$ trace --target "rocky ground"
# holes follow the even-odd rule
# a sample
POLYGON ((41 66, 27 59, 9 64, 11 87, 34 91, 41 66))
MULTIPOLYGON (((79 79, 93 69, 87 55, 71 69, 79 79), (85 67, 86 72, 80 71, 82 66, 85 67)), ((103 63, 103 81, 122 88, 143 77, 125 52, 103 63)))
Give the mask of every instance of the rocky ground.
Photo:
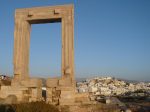
MULTIPOLYGON (((106 106, 114 105, 116 108, 115 112, 116 112, 119 110, 125 111, 140 112, 150 112, 150 83, 148 82, 129 82, 110 77, 97 77, 93 78, 87 79, 86 80, 78 82, 77 85, 77 91, 80 93, 86 93, 86 92, 90 94, 90 98, 92 101, 96 101, 104 105, 102 106, 104 107, 108 107, 106 106)), ((103 110, 107 110, 106 112, 110 110, 105 109, 103 110)))
MULTIPOLYGON (((57 112, 150 112, 150 82, 129 82, 110 77, 94 77, 96 78, 84 79, 86 80, 81 80, 78 82, 77 83, 77 92, 82 93, 88 93, 89 95, 90 100, 96 102, 95 104, 87 105, 66 106, 56 106, 54 110, 57 110, 57 112)), ((2 76, 1 77, 1 84, 8 83, 5 85, 10 85, 10 78, 2 76)), ((12 107, 12 106, 10 106, 0 105, 0 112, 6 112, 8 111, 1 111, 2 109, 5 110, 5 109, 9 111, 8 112, 11 112, 9 108, 12 107)), ((26 107, 22 105, 20 106, 13 106, 13 108, 14 109, 15 109, 30 108, 31 104, 28 108, 28 104, 27 103, 26 107)), ((0 98, 0 103, 3 104, 5 104, 5 100, 1 99, 0 98)), ((45 105, 45 104, 40 104, 40 106, 45 105)), ((23 109, 22 112, 27 112, 23 109)), ((46 104, 47 106, 48 107, 50 106, 46 104)), ((19 111, 15 111, 13 112, 17 112, 19 111)), ((20 109, 19 112, 21 112, 20 109)), ((40 111, 43 112, 45 111, 40 111)), ((31 111, 32 112, 32 108, 31 111)))

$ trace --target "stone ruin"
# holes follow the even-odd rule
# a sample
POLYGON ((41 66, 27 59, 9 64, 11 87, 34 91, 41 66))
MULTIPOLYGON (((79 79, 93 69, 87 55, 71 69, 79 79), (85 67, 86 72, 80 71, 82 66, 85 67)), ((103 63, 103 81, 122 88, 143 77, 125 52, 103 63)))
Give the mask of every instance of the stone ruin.
MULTIPOLYGON (((59 78, 48 78, 46 81, 46 102, 51 103, 49 104, 66 105, 73 105, 77 104, 86 103, 86 104, 90 102, 87 94, 84 93, 80 94, 76 92, 76 84, 74 76, 74 6, 72 5, 61 5, 63 6, 59 6, 37 7, 33 8, 17 9, 15 12, 15 22, 14 43, 14 58, 13 62, 14 66, 14 76, 13 78, 10 86, 1 86, 0 91, 0 98, 6 99, 10 97, 10 96, 14 96, 18 102, 25 102, 40 101, 43 99, 42 94, 42 80, 37 78, 30 78, 29 73, 29 59, 30 39, 30 35, 31 25, 34 24, 61 22, 62 24, 62 48, 61 77, 59 78)), ((12 102, 12 103, 16 103, 16 102, 12 102)))

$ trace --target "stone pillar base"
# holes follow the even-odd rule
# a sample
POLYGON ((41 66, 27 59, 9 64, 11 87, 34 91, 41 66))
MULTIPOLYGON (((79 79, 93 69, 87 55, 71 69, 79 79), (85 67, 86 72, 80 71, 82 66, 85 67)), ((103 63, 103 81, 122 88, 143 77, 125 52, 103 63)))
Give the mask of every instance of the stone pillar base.
POLYGON ((11 86, 1 86, 0 93, 0 98, 4 98, 5 99, 10 96, 13 96, 17 98, 17 102, 15 103, 23 102, 38 101, 42 100, 42 81, 39 79, 27 79, 29 80, 25 80, 17 82, 18 81, 13 80, 11 84, 11 86))

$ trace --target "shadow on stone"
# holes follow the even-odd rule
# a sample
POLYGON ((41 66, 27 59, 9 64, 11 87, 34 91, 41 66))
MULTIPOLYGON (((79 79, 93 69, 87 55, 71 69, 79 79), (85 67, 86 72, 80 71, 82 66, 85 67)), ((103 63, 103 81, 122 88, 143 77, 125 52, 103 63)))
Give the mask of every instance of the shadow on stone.
POLYGON ((14 95, 10 95, 4 100, 4 104, 13 104, 17 103, 17 97, 14 95))
POLYGON ((46 90, 42 90, 42 96, 46 102, 46 90))

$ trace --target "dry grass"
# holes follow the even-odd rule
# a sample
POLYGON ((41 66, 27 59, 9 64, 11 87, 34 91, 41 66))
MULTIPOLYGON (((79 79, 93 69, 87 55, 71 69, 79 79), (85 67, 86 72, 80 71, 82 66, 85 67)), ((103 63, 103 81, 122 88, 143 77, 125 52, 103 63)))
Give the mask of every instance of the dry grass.
POLYGON ((87 105, 65 106, 55 106, 48 104, 47 104, 44 102, 33 102, 29 103, 18 104, 10 105, 0 105, 0 112, 121 112, 118 109, 118 107, 114 105, 99 104, 87 105))
POLYGON ((58 108, 55 106, 48 104, 47 104, 44 102, 30 102, 32 103, 27 103, 21 104, 13 105, 13 107, 15 111, 16 112, 59 112, 58 108))
POLYGON ((47 104, 44 102, 33 102, 29 103, 24 103, 20 104, 6 105, 0 105, 0 112, 60 112, 58 108, 55 106, 48 104, 47 104))
POLYGON ((72 106, 68 107, 70 108, 70 112, 120 112, 120 108, 119 110, 118 106, 114 105, 98 104, 94 104, 90 105, 86 105, 72 106))

